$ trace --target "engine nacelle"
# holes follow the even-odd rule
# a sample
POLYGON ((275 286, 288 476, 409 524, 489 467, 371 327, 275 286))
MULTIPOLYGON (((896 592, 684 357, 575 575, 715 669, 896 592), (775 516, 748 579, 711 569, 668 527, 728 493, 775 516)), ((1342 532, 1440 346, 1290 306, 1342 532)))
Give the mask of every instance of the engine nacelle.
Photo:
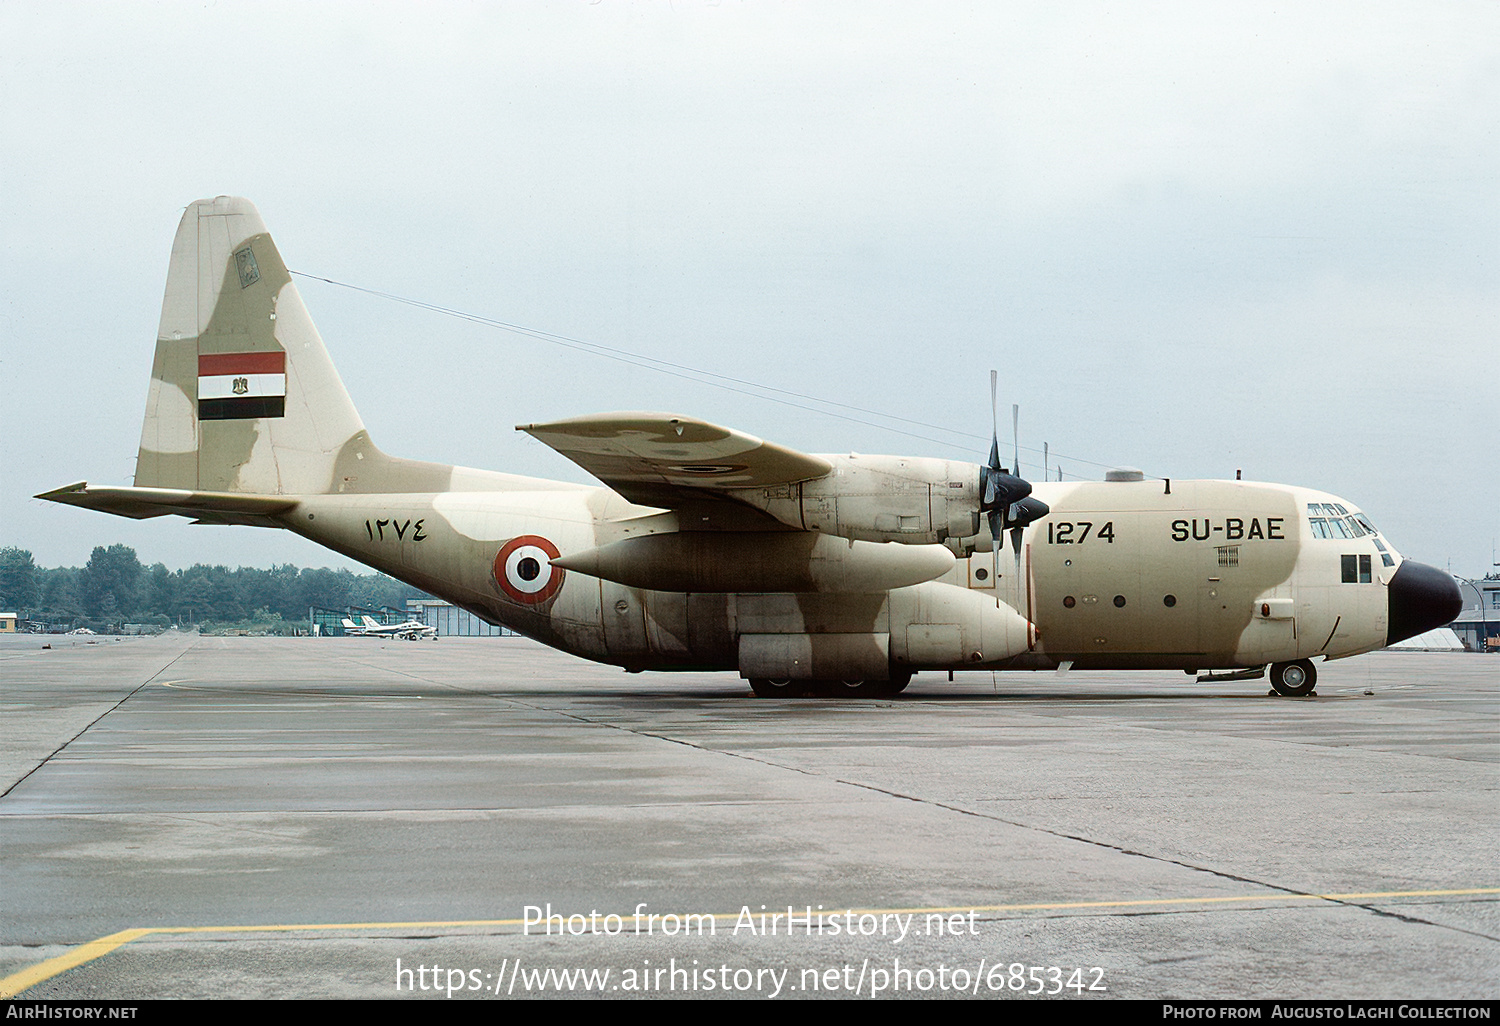
POLYGON ((850 454, 846 456, 822 456, 834 466, 826 476, 794 484, 730 491, 733 498, 762 510, 787 526, 864 541, 934 544, 950 538, 970 538, 979 533, 979 465, 967 462, 927 458, 850 454))

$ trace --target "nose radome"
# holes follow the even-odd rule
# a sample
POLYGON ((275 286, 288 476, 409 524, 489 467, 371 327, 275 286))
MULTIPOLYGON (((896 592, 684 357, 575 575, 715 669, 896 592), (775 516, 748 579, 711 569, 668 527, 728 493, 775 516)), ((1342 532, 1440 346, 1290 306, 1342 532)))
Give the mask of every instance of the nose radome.
POLYGON ((1462 598, 1456 581, 1447 573, 1434 567, 1409 560, 1404 560, 1388 585, 1388 623, 1387 646, 1449 623, 1458 616, 1462 608, 1462 598))

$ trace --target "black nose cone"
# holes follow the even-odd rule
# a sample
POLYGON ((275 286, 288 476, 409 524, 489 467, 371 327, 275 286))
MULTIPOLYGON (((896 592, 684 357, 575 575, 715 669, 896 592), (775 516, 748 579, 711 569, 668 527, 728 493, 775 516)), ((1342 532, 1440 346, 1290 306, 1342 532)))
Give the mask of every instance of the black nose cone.
POLYGON ((1410 560, 1404 560, 1388 585, 1388 626, 1387 645, 1393 644, 1447 624, 1457 617, 1462 608, 1462 599, 1457 582, 1447 572, 1410 560))

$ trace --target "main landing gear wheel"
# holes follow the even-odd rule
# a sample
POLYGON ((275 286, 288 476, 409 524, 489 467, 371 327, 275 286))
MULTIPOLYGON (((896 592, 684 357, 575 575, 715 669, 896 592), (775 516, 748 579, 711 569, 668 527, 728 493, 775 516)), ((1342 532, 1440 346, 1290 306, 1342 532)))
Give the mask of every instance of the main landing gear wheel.
POLYGON ((1300 697, 1312 694, 1316 681, 1316 670, 1309 660, 1273 664, 1270 669, 1271 686, 1277 694, 1289 697, 1300 697))
POLYGON ((867 698, 873 698, 882 697, 891 693, 890 682, 878 680, 842 680, 833 682, 829 690, 830 697, 867 698))
POLYGON ((892 673, 888 680, 843 680, 834 682, 824 687, 824 692, 831 697, 872 698, 884 698, 894 696, 904 690, 911 680, 912 674, 908 672, 892 673))
POLYGON ((752 691, 759 697, 767 698, 786 697, 794 697, 802 694, 802 689, 797 682, 790 679, 753 679, 749 681, 752 691))

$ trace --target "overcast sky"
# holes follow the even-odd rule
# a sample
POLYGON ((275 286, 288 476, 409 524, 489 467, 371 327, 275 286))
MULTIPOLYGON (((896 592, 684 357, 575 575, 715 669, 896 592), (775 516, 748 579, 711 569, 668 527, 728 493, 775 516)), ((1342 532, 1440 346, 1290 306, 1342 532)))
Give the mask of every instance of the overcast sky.
POLYGON ((94 545, 126 541, 149 563, 349 565, 284 532, 113 518, 29 498, 69 482, 131 483, 171 238, 186 203, 236 193, 256 202, 291 268, 861 409, 851 421, 615 361, 306 279, 299 288, 377 445, 396 454, 575 481, 585 475, 513 425, 618 409, 662 409, 713 420, 809 452, 893 452, 983 460, 989 428, 988 368, 999 368, 1002 410, 1021 404, 1023 444, 1048 444, 1070 478, 1125 464, 1171 478, 1244 477, 1320 487, 1360 505, 1406 555, 1474 577, 1489 570, 1500 527, 1500 4, 1478 3, 899 3, 66 4, 0 3, 0 433, 0 544, 31 548, 40 565, 81 565, 94 545))

